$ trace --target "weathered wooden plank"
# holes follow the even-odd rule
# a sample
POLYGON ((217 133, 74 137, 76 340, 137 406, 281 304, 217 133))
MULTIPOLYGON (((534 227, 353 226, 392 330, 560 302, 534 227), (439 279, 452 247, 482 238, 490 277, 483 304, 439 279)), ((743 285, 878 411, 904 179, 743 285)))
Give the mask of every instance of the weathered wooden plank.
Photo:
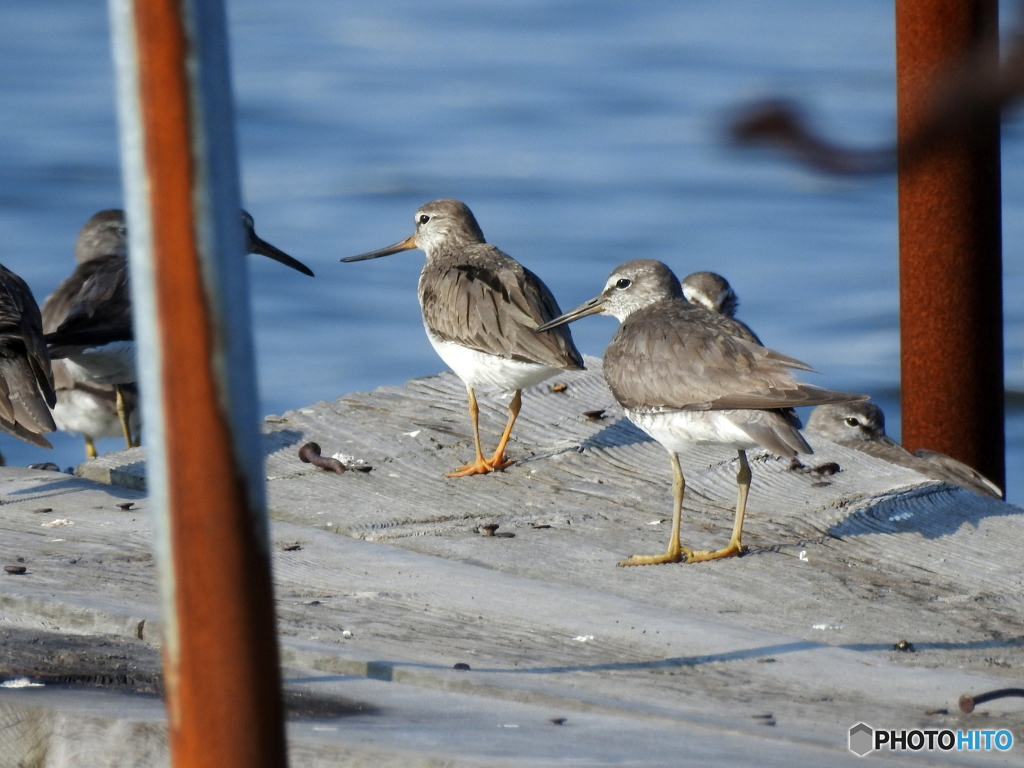
MULTIPOLYGON (((332 673, 382 680, 419 689, 480 697, 477 708, 495 718, 505 710, 489 701, 510 701, 528 705, 529 717, 520 709, 518 719, 533 724, 557 716, 603 715, 618 721, 617 730, 627 733, 640 727, 621 720, 647 722, 641 730, 658 745, 697 731, 702 750, 733 736, 763 741, 787 755, 785 744, 796 743, 811 753, 807 766, 840 761, 843 731, 866 711, 886 722, 940 726, 951 720, 924 716, 925 708, 951 707, 959 692, 991 686, 993 682, 956 671, 918 670, 895 666, 877 654, 857 652, 707 620, 594 589, 549 584, 285 523, 274 525, 279 604, 286 661, 293 668, 322 671, 293 672, 292 678, 320 685, 337 679, 332 673), (753 717, 770 710, 777 725, 767 730, 753 717), (453 672, 454 661, 468 661, 472 672, 453 672), (825 758, 812 749, 828 749, 825 758)), ((124 532, 133 530, 131 517, 111 518, 110 504, 83 504, 64 533, 70 559, 31 563, 21 591, 53 595, 51 580, 59 569, 74 566, 65 584, 65 599, 73 600, 96 590, 97 583, 110 577, 108 552, 125 553, 124 532), (96 541, 97 530, 112 531, 106 545, 96 541)), ((156 598, 151 584, 147 596, 115 579, 106 583, 105 600, 131 612, 156 598)), ((449 699, 426 696, 420 699, 421 712, 448 711, 449 699)), ((1019 725, 1019 716, 1003 715, 986 719, 986 726, 1019 725)), ((534 736, 523 730, 518 748, 529 754, 534 736)), ((458 739, 442 731, 439 738, 460 754, 458 739)), ((586 752, 589 759, 619 759, 620 753, 586 752)), ((30 528, 23 511, 10 527, 30 528)), ((42 477, 41 493, 52 493, 53 483, 42 477)), ((348 686, 335 697, 357 698, 348 686)), ((151 575, 143 558, 139 578, 151 575)), ((1004 701, 995 712, 1014 712, 1004 701)), ((346 721, 336 724, 344 741, 346 721)), ((398 730, 399 721, 389 720, 386 728, 398 730)), ((649 754, 658 755, 667 747, 652 747, 649 754)), ((380 695, 367 701, 384 706, 380 695)), ((85 485, 69 478, 60 482, 85 485)))
MULTIPOLYGON (((469 560, 544 581, 591 585, 683 610, 739 616, 750 626, 832 641, 878 645, 902 639, 949 644, 965 633, 979 643, 1016 636, 1022 578, 1014 548, 1021 509, 928 480, 914 472, 820 440, 808 464, 836 461, 843 471, 829 477, 788 471, 788 463, 770 456, 753 457, 754 478, 745 540, 753 550, 741 560, 694 567, 617 570, 612 565, 625 555, 663 549, 670 506, 667 460, 663 450, 622 419, 599 375, 600 363, 590 357, 587 372, 567 373, 558 379, 568 387, 558 394, 545 384, 527 392, 510 453, 522 462, 502 473, 467 479, 445 479, 442 474, 465 460, 471 448, 462 384, 448 373, 267 418, 265 426, 270 505, 273 517, 366 539, 387 542, 450 559, 469 560), (310 439, 321 443, 326 454, 341 451, 373 464, 372 473, 329 474, 297 460, 297 447, 310 439), (515 540, 482 540, 474 530, 488 521, 520 536, 515 540), (801 621, 776 609, 779 604, 815 613, 801 621), (605 408, 606 419, 590 422, 582 412, 605 408), (897 617, 908 610, 917 616, 913 623, 897 617)), ((722 542, 731 526, 735 471, 731 452, 695 449, 681 458, 688 480, 683 536, 699 546, 722 542)), ((486 431, 496 435, 504 422, 503 402, 483 399, 480 417, 486 431)), ((124 462, 140 467, 137 454, 124 462)), ((116 469, 117 455, 106 460, 116 469)))
MULTIPOLYGON (((854 756, 811 744, 776 739, 767 746, 757 732, 745 733, 676 722, 670 723, 598 713, 567 713, 561 708, 502 701, 371 680, 301 682, 309 694, 322 700, 337 698, 339 687, 345 691, 347 708, 330 716, 288 724, 290 764, 307 768, 509 768, 521 766, 713 765, 738 768, 749 766, 755 753, 758 765, 781 768, 829 765, 856 765, 854 756)), ((129 765, 152 767, 168 765, 162 707, 155 701, 94 691, 50 696, 30 690, 6 694, 0 704, 0 747, 7 755, 23 754, 50 768, 110 768, 129 765)), ((893 766, 906 762, 876 757, 872 765, 893 766)), ((1006 764, 994 755, 985 765, 1006 764)), ((760 726, 761 733, 773 728, 760 726)))
MULTIPOLYGON (((471 446, 462 385, 449 374, 348 397, 266 419, 265 447, 272 514, 279 618, 285 662, 301 680, 374 679, 422 691, 478 698, 484 711, 496 701, 631 720, 705 734, 738 733, 742 739, 832 748, 827 763, 844 758, 845 730, 860 719, 888 726, 969 727, 969 716, 924 714, 943 707, 953 713, 959 694, 1018 682, 1023 590, 1016 543, 1022 509, 935 483, 909 470, 821 441, 805 463, 837 462, 843 470, 831 476, 789 471, 787 461, 754 456, 746 557, 714 563, 622 569, 613 564, 633 552, 659 552, 666 544, 669 509, 668 463, 663 450, 621 419, 596 370, 562 376, 565 392, 542 386, 528 392, 510 453, 521 462, 503 473, 451 481, 442 474, 468 459, 471 446), (309 439, 371 463, 372 472, 327 473, 298 461, 297 448, 309 439), (496 522, 515 538, 480 536, 479 525, 496 522), (777 725, 765 729, 752 717, 771 711, 777 725), (898 654, 891 646, 905 638, 918 652, 898 654), (605 408, 604 420, 589 421, 582 412, 605 408), (469 674, 451 671, 457 661, 471 665, 469 674)), ((145 520, 114 505, 132 499, 144 512, 142 493, 59 475, 0 469, 4 551, 31 553, 30 574, 6 582, 0 609, 6 617, 49 632, 101 631, 142 638, 145 647, 154 642, 155 596, 145 520), (75 524, 46 530, 34 509, 45 505, 75 524), (83 616, 91 610, 104 617, 92 631, 83 616)), ((683 535, 699 546, 724 541, 731 526, 735 467, 730 452, 691 451, 681 458, 689 482, 683 535)), ((109 478, 128 471, 141 480, 142 456, 130 451, 93 462, 84 470, 109 478)), ((514 746, 468 748, 455 733, 443 732, 451 760, 497 760, 514 746)), ((985 726, 1024 732, 1018 703, 992 706, 985 726)), ((484 399, 480 422, 492 436, 504 425, 504 402, 484 399)), ((445 698, 418 701, 417 707, 447 707, 445 698)), ((556 749, 543 764, 561 764, 556 749)))

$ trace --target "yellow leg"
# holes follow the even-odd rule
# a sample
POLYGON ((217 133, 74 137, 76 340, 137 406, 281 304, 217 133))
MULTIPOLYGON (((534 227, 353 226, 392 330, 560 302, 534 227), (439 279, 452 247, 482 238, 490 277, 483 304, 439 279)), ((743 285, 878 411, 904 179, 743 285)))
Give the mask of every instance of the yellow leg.
POLYGON ((479 474, 485 474, 490 472, 494 469, 489 462, 483 457, 480 440, 478 420, 479 410, 474 391, 471 387, 467 387, 468 394, 469 412, 471 417, 476 455, 475 461, 444 475, 448 477, 461 477, 479 474))
POLYGON ((516 390, 508 408, 509 414, 509 418, 496 450, 489 462, 493 469, 497 470, 505 468, 512 465, 513 461, 507 461, 504 454, 511 432, 521 409, 521 390, 516 390))
POLYGON ((741 541, 742 528, 745 514, 745 508, 751 480, 751 471, 744 451, 740 449, 738 453, 739 467, 737 474, 737 503, 733 530, 729 545, 721 550, 694 552, 687 562, 698 562, 740 555, 744 550, 741 541))
POLYGON ((670 452, 673 475, 673 514, 672 527, 669 545, 665 554, 649 556, 634 555, 627 560, 618 563, 619 566, 627 566, 646 565, 685 561, 689 562, 694 553, 688 548, 681 546, 680 539, 681 510, 685 489, 685 481, 677 456, 674 452, 670 452))
POLYGON ((116 407, 127 449, 134 446, 132 439, 129 421, 128 409, 124 399, 123 393, 120 385, 115 385, 116 401, 116 407))
POLYGON ((86 455, 88 459, 92 459, 97 458, 98 454, 92 437, 88 435, 84 435, 85 447, 86 455))

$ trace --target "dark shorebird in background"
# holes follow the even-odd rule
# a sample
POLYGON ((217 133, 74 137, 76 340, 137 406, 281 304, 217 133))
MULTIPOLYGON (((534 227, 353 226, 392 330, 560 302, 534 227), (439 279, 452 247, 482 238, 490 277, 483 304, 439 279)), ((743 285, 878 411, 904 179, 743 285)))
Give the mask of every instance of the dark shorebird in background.
MULTIPOLYGON (((811 414, 804 429, 805 433, 825 438, 844 446, 856 449, 892 463, 910 468, 934 479, 959 486, 979 494, 1002 498, 1001 489, 971 467, 947 455, 925 449, 909 452, 885 434, 884 414, 879 406, 870 402, 857 401, 817 406, 811 414)), ((690 302, 733 318, 738 306, 738 298, 726 279, 714 272, 698 272, 685 277, 681 284, 684 295, 690 302)))
POLYGON ((969 466, 947 455, 925 449, 910 452, 894 441, 885 434, 884 412, 874 403, 856 402, 815 407, 808 421, 805 432, 863 452, 892 463, 909 468, 934 479, 962 487, 980 495, 1002 498, 1002 489, 969 466))
POLYGON ((0 429, 25 441, 41 447, 52 448, 51 443, 41 434, 54 431, 56 427, 49 409, 56 403, 51 365, 43 335, 40 312, 32 293, 25 281, 0 264, 0 429))
POLYGON ((734 318, 739 305, 738 296, 725 278, 716 273, 708 271, 702 271, 689 274, 681 282, 681 287, 684 297, 691 303, 730 317, 734 318))
POLYGON ((419 279, 418 294, 428 339, 441 358, 466 384, 476 453, 475 460, 447 475, 453 477, 485 473, 511 465, 504 452, 521 406, 521 389, 538 384, 561 370, 582 370, 584 364, 567 328, 546 334, 534 334, 535 328, 561 314, 553 295, 538 277, 497 248, 486 243, 481 230, 469 208, 458 200, 442 199, 425 204, 415 213, 415 234, 384 249, 341 260, 347 262, 371 259, 415 248, 425 251, 426 261, 419 279), (484 458, 479 437, 478 408, 475 392, 476 388, 514 393, 509 408, 509 418, 493 456, 484 458))
POLYGON ((734 318, 739 306, 738 296, 727 280, 719 274, 707 270, 690 274, 681 281, 681 288, 685 299, 691 303, 730 318, 744 329, 747 338, 763 345, 759 337, 746 324, 734 318))
MULTIPOLYGON (((94 438, 116 435, 118 427, 129 447, 138 444, 138 418, 134 407, 136 372, 131 300, 128 277, 127 242, 124 214, 120 209, 108 209, 91 216, 80 232, 75 247, 76 269, 45 302, 43 310, 50 353, 55 360, 60 389, 55 415, 63 430, 82 432, 85 438, 87 455, 95 456, 94 438)), ((313 272, 300 262, 255 235, 252 216, 241 211, 247 251, 264 255, 312 277, 313 272)))
POLYGON ((681 561, 696 562, 738 555, 742 552, 741 534, 751 474, 745 451, 759 447, 784 457, 813 452, 799 432, 800 423, 792 409, 796 406, 867 399, 862 395, 825 390, 797 381, 792 370, 811 370, 806 364, 761 346, 747 328, 733 319, 685 301, 678 279, 665 264, 650 259, 625 263, 613 271, 601 294, 540 328, 540 332, 594 313, 614 315, 622 323, 604 354, 604 375, 611 390, 630 420, 669 450, 673 474, 674 509, 670 543, 664 555, 634 556, 619 565, 642 565, 681 561), (677 453, 693 444, 729 445, 738 451, 737 498, 735 521, 729 545, 717 551, 695 551, 680 545, 679 531, 685 483, 677 453))
MULTIPOLYGON (((127 324, 129 340, 131 328, 130 307, 125 269, 120 266, 128 255, 123 212, 119 210, 106 210, 93 215, 81 229, 76 242, 75 255, 78 266, 72 276, 64 281, 45 301, 42 307, 44 333, 52 334, 64 323, 72 309, 81 301, 86 283, 97 288, 107 287, 107 297, 101 291, 96 298, 100 300, 113 298, 122 309, 119 320, 127 324), (92 278, 96 273, 115 277, 105 284, 102 278, 92 278), (106 270, 98 271, 102 265, 108 266, 106 270)), ((82 433, 85 440, 87 457, 96 457, 94 439, 122 434, 123 429, 118 410, 118 403, 129 412, 129 425, 123 433, 128 444, 135 444, 132 435, 138 434, 137 396, 134 383, 134 362, 132 354, 129 360, 131 374, 118 385, 96 381, 66 359, 53 359, 57 403, 53 410, 54 420, 61 431, 82 433)))

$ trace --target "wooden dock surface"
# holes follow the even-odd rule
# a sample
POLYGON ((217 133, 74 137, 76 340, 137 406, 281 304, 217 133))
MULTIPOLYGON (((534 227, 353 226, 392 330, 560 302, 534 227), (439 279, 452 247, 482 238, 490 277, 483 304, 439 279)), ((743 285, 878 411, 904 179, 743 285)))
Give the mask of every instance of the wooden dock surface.
MULTIPOLYGON (((1024 509, 933 482, 911 471, 820 440, 804 465, 839 464, 838 474, 790 470, 788 461, 755 454, 743 558, 701 564, 617 568, 618 559, 664 550, 671 512, 667 454, 624 420, 600 378, 600 361, 588 359, 588 372, 569 373, 527 392, 509 453, 518 463, 504 472, 461 480, 442 477, 473 454, 463 386, 451 373, 325 402, 265 420, 265 448, 293 765, 453 766, 684 765, 694 764, 808 766, 854 764, 846 743, 848 728, 862 720, 877 728, 1008 729, 1024 740, 1024 700, 1000 699, 967 716, 956 709, 959 695, 1021 684, 1024 605, 1020 546, 1024 509), (298 461, 297 448, 309 440, 372 465, 372 471, 332 474, 298 461), (481 534, 489 523, 508 536, 481 534)), ((1 574, 2 677, 28 676, 47 683, 41 687, 0 690, 0 767, 10 754, 43 755, 26 766, 167 764, 159 688, 158 615, 144 486, 144 450, 135 449, 88 462, 78 477, 16 468, 0 469, 0 529, 5 565, 25 564, 24 575, 1 574)), ((735 494, 733 453, 701 449, 680 457, 688 483, 682 538, 697 547, 719 546, 729 539, 735 494)), ((873 754, 884 763, 1023 765, 1024 743, 1006 752, 873 754)), ((504 423, 506 400, 481 399, 481 425, 490 446, 504 423)))

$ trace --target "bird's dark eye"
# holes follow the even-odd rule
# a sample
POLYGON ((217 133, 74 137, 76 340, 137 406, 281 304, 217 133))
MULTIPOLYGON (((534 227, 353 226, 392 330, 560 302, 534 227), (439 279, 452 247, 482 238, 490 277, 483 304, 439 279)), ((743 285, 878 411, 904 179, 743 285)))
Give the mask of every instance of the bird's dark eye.
POLYGON ((626 289, 631 285, 632 281, 626 278, 620 278, 616 283, 616 287, 620 289, 626 289))
POLYGON ((122 235, 126 235, 127 231, 125 227, 120 227, 118 228, 117 229, 118 233, 122 235))
POLYGON ((859 425, 859 423, 856 418, 852 417, 848 417, 844 419, 844 420, 847 425, 851 427, 855 427, 859 425))
POLYGON ((418 218, 418 222, 420 225, 424 225, 429 221, 431 217, 425 214, 421 214, 418 218))

